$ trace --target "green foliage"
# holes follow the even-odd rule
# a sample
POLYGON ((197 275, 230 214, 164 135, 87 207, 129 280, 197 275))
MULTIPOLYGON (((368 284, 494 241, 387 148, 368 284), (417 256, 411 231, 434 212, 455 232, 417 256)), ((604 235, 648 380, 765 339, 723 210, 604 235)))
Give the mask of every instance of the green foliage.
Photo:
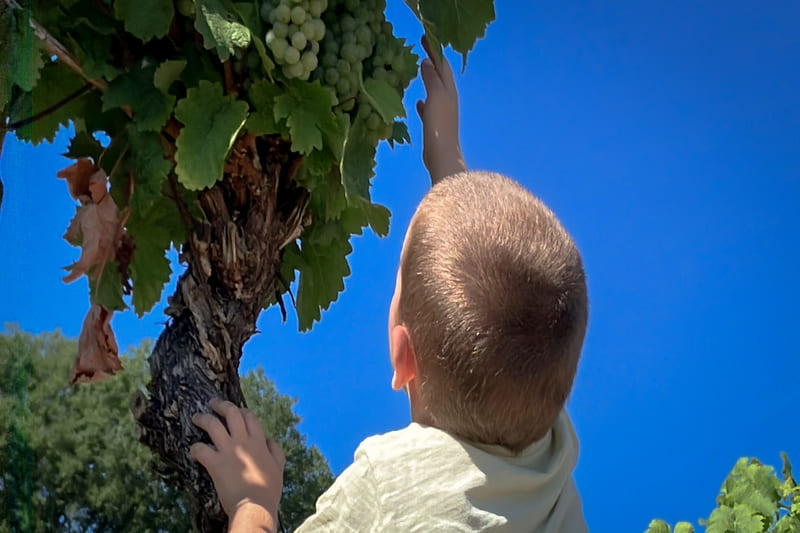
POLYGON ((123 20, 125 29, 133 35, 145 42, 153 38, 163 37, 167 34, 174 12, 172 2, 161 0, 116 0, 114 4, 115 14, 118 19, 123 20))
POLYGON ((472 49, 476 41, 484 36, 487 26, 495 19, 494 4, 493 0, 405 0, 422 22, 434 46, 438 49, 439 44, 450 45, 457 51, 461 53, 465 66, 468 52, 472 49))
POLYGON ((247 117, 248 107, 246 102, 236 100, 231 96, 224 96, 221 84, 202 81, 197 88, 188 89, 186 97, 179 102, 175 110, 175 117, 185 125, 176 142, 176 174, 183 185, 190 189, 196 190, 209 187, 222 178, 225 159, 247 117))
MULTIPOLYGON (((417 73, 417 56, 385 18, 386 0, 60 0, 20 0, 0 3, 0 114, 7 117, 18 138, 35 143, 52 140, 60 127, 73 124, 75 132, 66 157, 90 157, 110 175, 112 197, 129 217, 126 230, 132 242, 132 257, 121 257, 122 276, 104 276, 92 296, 119 310, 130 304, 140 317, 157 303, 171 272, 165 253, 185 240, 185 217, 198 216, 196 194, 222 180, 231 148, 242 133, 283 138, 302 161, 294 182, 309 191, 308 215, 312 223, 298 240, 286 247, 281 270, 287 279, 298 279, 298 321, 301 330, 309 329, 343 290, 351 238, 368 226, 381 236, 387 233, 389 210, 370 201, 377 143, 385 140, 392 146, 410 142, 402 99, 405 90, 417 73), (31 28, 33 20, 63 46, 71 60, 49 57, 40 35, 31 28), (107 147, 97 142, 97 133, 111 138, 107 147), (184 205, 184 219, 176 215, 178 198, 184 205), (103 285, 111 281, 120 283, 118 288, 103 285)), ((493 0, 406 0, 422 22, 435 48, 448 43, 465 56, 494 17, 493 0)))
MULTIPOLYGON (((700 524, 706 526, 706 533, 787 533, 800 531, 800 490, 793 476, 790 462, 785 453, 781 453, 783 464, 781 481, 772 467, 761 463, 756 459, 740 458, 724 482, 717 498, 718 507, 714 509, 707 520, 700 520, 700 524)), ((694 533, 694 527, 689 522, 678 522, 672 530, 664 520, 652 520, 645 533, 694 533)))
MULTIPOLYGON (((77 348, 76 343, 57 333, 34 336, 18 332, 0 335, 0 531, 146 531, 183 532, 192 530, 192 519, 185 497, 160 479, 151 468, 153 457, 148 449, 136 441, 134 434, 135 423, 128 407, 132 392, 142 387, 149 375, 146 360, 148 344, 132 349, 129 355, 122 358, 126 371, 93 387, 71 387, 67 385, 69 370, 77 348)), ((296 427, 300 420, 292 411, 294 401, 278 393, 260 368, 242 377, 242 388, 249 406, 262 422, 266 432, 280 442, 286 451, 287 459, 281 515, 287 528, 294 529, 313 511, 316 499, 333 481, 326 460, 315 447, 309 447, 296 427)))

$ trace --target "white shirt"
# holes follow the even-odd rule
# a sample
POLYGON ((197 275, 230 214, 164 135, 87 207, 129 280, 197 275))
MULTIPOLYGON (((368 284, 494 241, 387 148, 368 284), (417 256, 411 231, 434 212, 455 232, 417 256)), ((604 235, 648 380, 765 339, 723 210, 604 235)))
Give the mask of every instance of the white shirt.
POLYGON ((318 500, 316 512, 297 529, 298 533, 324 531, 337 532, 368 532, 387 531, 410 532, 446 531, 464 532, 473 531, 560 533, 587 533, 580 501, 572 476, 578 453, 577 437, 566 413, 562 411, 548 434, 516 456, 503 447, 468 443, 438 429, 413 423, 404 429, 368 438, 356 450, 354 461, 318 500))

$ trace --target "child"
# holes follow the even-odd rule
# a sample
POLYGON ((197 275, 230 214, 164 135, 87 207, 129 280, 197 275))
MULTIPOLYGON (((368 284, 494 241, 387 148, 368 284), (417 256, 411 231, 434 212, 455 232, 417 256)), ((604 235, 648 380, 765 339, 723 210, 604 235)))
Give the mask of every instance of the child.
MULTIPOLYGON (((406 235, 389 315, 389 341, 393 388, 406 390, 410 400, 412 423, 404 429, 366 439, 356 451, 354 462, 317 501, 317 511, 297 531, 470 531, 587 532, 572 475, 577 456, 577 438, 563 408, 573 382, 587 324, 588 306, 582 261, 576 247, 554 215, 539 200, 511 180, 495 174, 467 172, 459 147, 457 94, 452 72, 446 61, 439 65, 426 58, 420 67, 428 98, 416 105, 425 129, 423 158, 434 185, 416 211, 406 235)), ((276 531, 285 457, 277 443, 266 439, 257 418, 247 410, 217 399, 210 407, 226 420, 228 431, 214 414, 196 414, 195 423, 208 432, 216 448, 201 444, 192 445, 191 455, 208 469, 230 522, 230 531, 276 531)))

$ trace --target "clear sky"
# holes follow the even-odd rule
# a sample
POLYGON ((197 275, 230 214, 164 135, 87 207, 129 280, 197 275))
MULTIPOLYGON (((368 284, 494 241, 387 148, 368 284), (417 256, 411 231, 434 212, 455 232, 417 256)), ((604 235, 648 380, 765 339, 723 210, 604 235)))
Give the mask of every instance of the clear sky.
MULTIPOLYGON (((522 182, 553 209, 576 240, 584 256, 591 299, 590 326, 569 409, 581 441, 581 454, 575 476, 592 532, 642 531, 652 517, 695 520, 710 513, 722 479, 739 456, 754 455, 775 466, 783 449, 800 465, 798 332, 800 196, 800 4, 793 1, 751 2, 678 2, 498 2, 496 21, 468 59, 466 72, 457 78, 461 97, 463 150, 469 167, 503 172, 522 182)), ((242 368, 262 365, 281 391, 295 397, 307 440, 320 448, 337 473, 347 466, 358 443, 368 435, 402 427, 410 421, 406 398, 391 390, 386 341, 386 317, 405 228, 429 182, 421 163, 420 125, 412 110, 409 122, 413 146, 381 150, 372 195, 393 210, 391 235, 381 240, 370 234, 354 239, 346 290, 310 334, 298 335, 294 315, 283 325, 277 310, 269 310, 258 320, 260 333, 246 346, 242 368)), ((76 337, 89 302, 85 280, 64 286, 60 268, 76 259, 79 252, 60 239, 75 209, 63 181, 54 179, 69 135, 63 131, 53 146, 28 147, 8 138, 0 165, 6 192, 0 217, 0 322, 15 322, 31 333, 59 329, 76 337)), ((161 305, 140 321, 130 312, 115 316, 113 324, 122 348, 158 334, 164 319, 161 305)), ((392 0, 389 14, 400 34, 419 43, 418 25, 400 0, 392 0)), ((406 95, 409 111, 423 92, 417 80, 406 95)))

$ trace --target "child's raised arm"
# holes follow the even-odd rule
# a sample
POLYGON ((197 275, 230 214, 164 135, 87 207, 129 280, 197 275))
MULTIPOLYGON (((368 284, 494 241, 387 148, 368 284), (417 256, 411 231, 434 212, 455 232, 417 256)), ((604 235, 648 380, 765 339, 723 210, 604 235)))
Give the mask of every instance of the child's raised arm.
POLYGON ((210 402, 211 408, 224 419, 228 430, 215 415, 204 413, 193 416, 193 422, 208 433, 215 447, 200 443, 192 445, 189 455, 206 468, 213 481, 222 506, 229 518, 229 533, 261 532, 276 533, 278 523, 277 513, 282 490, 285 455, 280 446, 273 440, 265 438, 260 422, 251 411, 239 408, 231 402, 215 399, 210 402))
POLYGON ((442 54, 442 64, 438 63, 432 53, 427 39, 423 36, 422 43, 428 57, 421 62, 421 74, 427 95, 425 101, 418 101, 416 107, 423 124, 423 161, 430 174, 433 185, 450 175, 467 170, 460 147, 459 134, 458 95, 452 70, 446 58, 442 54))

